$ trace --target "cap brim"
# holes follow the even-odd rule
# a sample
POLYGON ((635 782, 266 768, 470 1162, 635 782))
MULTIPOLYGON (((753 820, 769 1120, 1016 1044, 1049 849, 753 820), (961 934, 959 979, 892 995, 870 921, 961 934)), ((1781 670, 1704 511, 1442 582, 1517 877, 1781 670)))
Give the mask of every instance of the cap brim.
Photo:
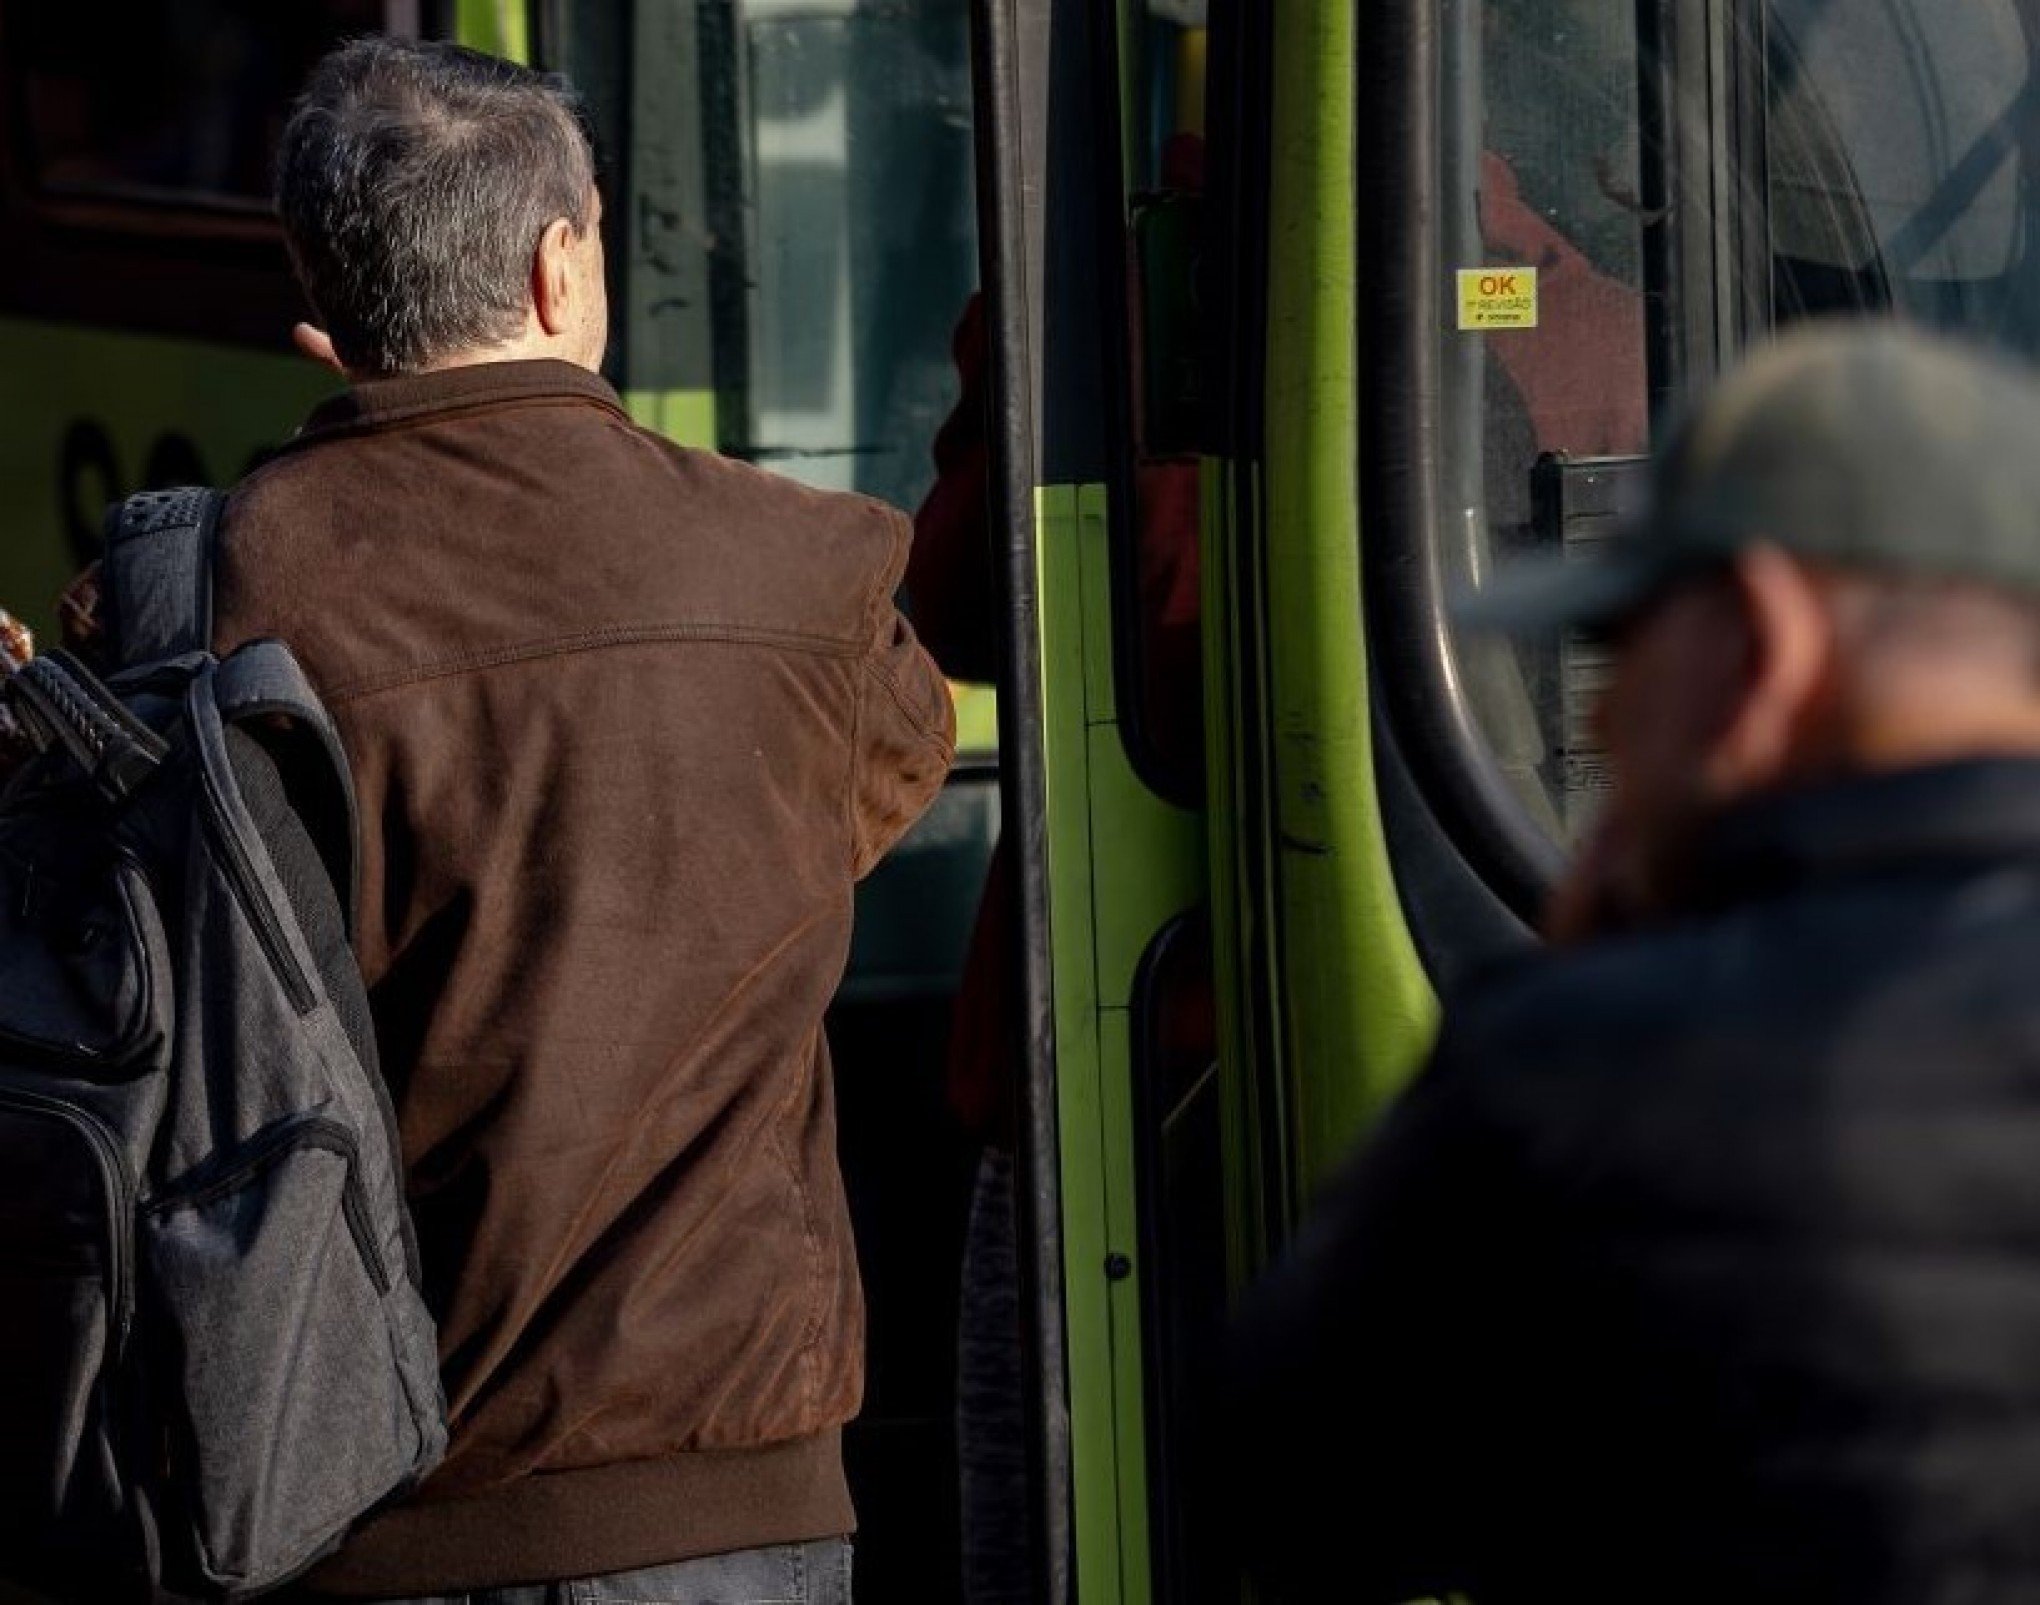
POLYGON ((1485 586, 1456 595, 1448 606, 1454 624, 1469 631, 1523 635, 1551 634, 1571 629, 1605 630, 1620 623, 1647 603, 1668 580, 1665 565, 1650 555, 1611 541, 1586 557, 1555 552, 1514 561, 1503 566, 1485 586))

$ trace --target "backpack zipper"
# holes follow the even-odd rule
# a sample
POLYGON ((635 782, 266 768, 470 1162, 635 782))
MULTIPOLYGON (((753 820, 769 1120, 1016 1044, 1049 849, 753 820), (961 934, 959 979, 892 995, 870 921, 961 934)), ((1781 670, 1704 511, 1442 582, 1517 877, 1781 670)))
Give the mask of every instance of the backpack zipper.
POLYGON ((109 1297, 115 1313, 113 1360, 117 1365, 124 1356, 132 1324, 133 1300, 128 1229, 134 1218, 134 1188, 117 1136, 101 1117, 55 1098, 11 1088, 0 1088, 0 1109, 9 1107, 55 1119, 83 1133, 95 1154, 102 1181, 113 1207, 110 1213, 108 1248, 112 1287, 109 1297))
POLYGON ((341 1202, 343 1217, 369 1278, 380 1296, 387 1296, 393 1283, 375 1234, 360 1169, 358 1145, 346 1127, 326 1116, 306 1116, 277 1123, 249 1141, 231 1168, 153 1195, 145 1208, 154 1216, 176 1209, 200 1207, 241 1189, 257 1174, 280 1161, 291 1150, 302 1147, 320 1148, 341 1156, 346 1165, 341 1202))
POLYGON ((289 939, 276 912, 264 892, 259 877, 245 847, 229 824, 229 809, 210 766, 202 760, 198 763, 207 804, 205 816, 208 830, 221 854, 229 885, 299 1016, 311 1013, 318 1000, 315 992, 291 949, 289 939))

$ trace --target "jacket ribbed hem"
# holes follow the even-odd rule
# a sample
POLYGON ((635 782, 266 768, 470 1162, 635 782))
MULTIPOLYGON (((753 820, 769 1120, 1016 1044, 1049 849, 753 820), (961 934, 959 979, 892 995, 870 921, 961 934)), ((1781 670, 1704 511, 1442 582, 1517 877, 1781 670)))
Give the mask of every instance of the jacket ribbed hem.
POLYGON ((387 1598, 584 1578, 738 1550, 848 1535, 856 1525, 842 1465, 840 1431, 756 1449, 691 1452, 666 1459, 533 1475, 479 1494, 398 1505, 363 1524, 336 1555, 305 1579, 315 1592, 354 1598, 387 1598))

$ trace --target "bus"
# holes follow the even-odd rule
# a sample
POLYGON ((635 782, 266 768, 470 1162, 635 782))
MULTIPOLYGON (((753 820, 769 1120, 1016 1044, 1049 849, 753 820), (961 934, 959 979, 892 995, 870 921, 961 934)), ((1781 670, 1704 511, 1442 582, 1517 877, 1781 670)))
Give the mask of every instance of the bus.
POLYGON ((51 597, 95 550, 103 504, 143 485, 233 479, 287 433, 327 382, 287 350, 299 304, 265 199, 269 153, 297 81, 334 40, 366 30, 443 36, 568 72, 587 97, 612 231, 613 378, 640 423, 816 483, 917 505, 936 476, 929 446, 959 400, 952 345, 976 294, 994 592, 981 627, 997 685, 957 686, 965 752, 943 800, 861 890, 852 962, 833 1012, 844 1162, 870 1298, 870 1398, 846 1445, 861 1519, 857 1587, 871 1599, 960 1599, 955 1367, 959 1273, 978 1143, 944 1099, 945 1061, 981 886, 1001 835, 1013 866, 1000 1029, 1011 1049, 1031 1587, 1057 1605, 1240 1600, 1221 1523, 1199 1517, 1189 1472, 1227 1303, 1297 1228, 1315 1188, 1416 1068, 1458 980, 1531 940, 1536 910, 1606 784, 1587 713, 1607 666, 1589 642, 1498 643, 1458 635, 1446 604, 1521 552, 1614 539, 1651 439, 1682 400, 1774 327, 1812 316, 1901 316, 2030 355, 2040 349, 2040 7, 2031 0, 275 0, 0 1, 0 601, 48 631, 51 597))

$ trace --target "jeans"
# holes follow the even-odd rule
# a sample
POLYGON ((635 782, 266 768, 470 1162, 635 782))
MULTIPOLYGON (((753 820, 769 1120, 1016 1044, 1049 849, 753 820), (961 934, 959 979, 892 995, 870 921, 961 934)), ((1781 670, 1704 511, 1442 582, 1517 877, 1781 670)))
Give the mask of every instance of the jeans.
POLYGON ((851 1605, 851 1542, 840 1538, 746 1550, 578 1580, 474 1590, 464 1594, 421 1597, 388 1605, 851 1605))

